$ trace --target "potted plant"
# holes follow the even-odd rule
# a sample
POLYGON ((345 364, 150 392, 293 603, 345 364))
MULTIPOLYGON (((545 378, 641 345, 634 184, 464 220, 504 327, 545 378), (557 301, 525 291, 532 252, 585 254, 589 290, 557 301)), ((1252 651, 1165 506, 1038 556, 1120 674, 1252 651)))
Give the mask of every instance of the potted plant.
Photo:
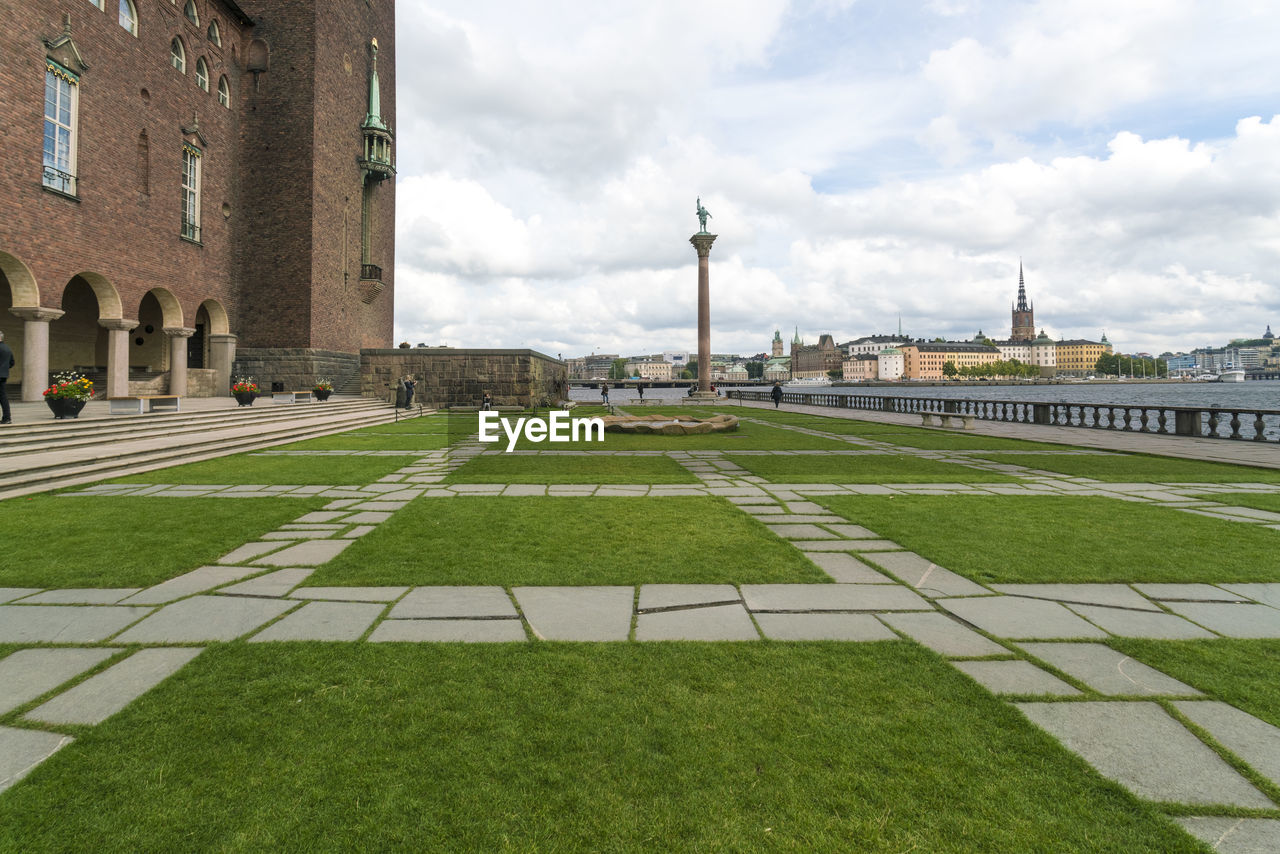
POLYGON ((313 385, 312 392, 318 401, 324 401, 328 399, 333 392, 333 385, 331 380, 327 379, 320 379, 313 385))
POLYGON ((231 388, 231 392, 237 401, 239 406, 251 406, 254 400, 258 395, 258 386, 254 381, 252 377, 243 377, 237 379, 231 388))
POLYGON ((76 418, 86 403, 93 395, 93 383, 82 375, 72 372, 65 372, 55 375, 52 385, 43 392, 44 399, 51 410, 55 419, 76 418))

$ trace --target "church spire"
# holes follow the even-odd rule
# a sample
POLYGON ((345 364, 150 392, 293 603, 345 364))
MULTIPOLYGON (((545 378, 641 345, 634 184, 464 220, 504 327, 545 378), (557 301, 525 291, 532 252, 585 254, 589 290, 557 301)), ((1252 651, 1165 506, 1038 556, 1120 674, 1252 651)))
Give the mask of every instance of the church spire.
POLYGON ((1017 303, 1015 311, 1023 312, 1030 311, 1026 296, 1025 285, 1022 262, 1020 258, 1019 267, 1019 279, 1017 303))

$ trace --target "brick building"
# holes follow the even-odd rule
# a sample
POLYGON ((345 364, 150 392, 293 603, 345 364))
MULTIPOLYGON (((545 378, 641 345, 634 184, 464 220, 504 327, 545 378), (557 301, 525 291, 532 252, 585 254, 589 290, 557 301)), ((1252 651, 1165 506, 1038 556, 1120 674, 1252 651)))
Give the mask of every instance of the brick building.
POLYGON ((394 114, 394 3, 390 0, 27 0, 0 5, 0 196, 8 202, 0 226, 0 327, 18 357, 23 400, 39 400, 52 372, 78 370, 105 374, 107 395, 124 395, 141 371, 176 394, 227 394, 232 373, 248 366, 259 382, 306 388, 319 375, 339 380, 358 371, 360 349, 391 346, 393 309, 394 187, 391 145, 394 114))
POLYGON ((792 379, 815 378, 827 378, 831 370, 841 371, 844 359, 844 351, 836 347, 833 337, 829 334, 821 334, 817 345, 804 345, 797 332, 792 344, 790 368, 792 379))

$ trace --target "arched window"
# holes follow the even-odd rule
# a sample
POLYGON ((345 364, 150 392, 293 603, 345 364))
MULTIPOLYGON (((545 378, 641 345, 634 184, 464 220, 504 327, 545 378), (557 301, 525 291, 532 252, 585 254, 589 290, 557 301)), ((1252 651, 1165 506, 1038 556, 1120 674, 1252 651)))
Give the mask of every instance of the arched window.
POLYGON ((135 36, 138 36, 138 16, 132 0, 119 0, 118 7, 118 19, 119 25, 135 36))
POLYGON ((171 65, 180 72, 185 74, 185 50, 182 41, 179 37, 174 37, 171 43, 171 65))
POLYGON ((220 77, 218 84, 218 98, 219 104, 229 109, 231 105, 230 98, 230 90, 228 81, 226 75, 220 77))
POLYGON ((104 0, 89 0, 89 2, 100 10, 104 10, 104 0))
POLYGON ((190 22, 198 26, 199 23, 198 14, 193 0, 186 0, 184 8, 184 15, 190 22))
POLYGON ((221 46, 220 28, 216 19, 211 21, 207 31, 208 40, 216 46, 221 46))
POLYGON ((207 93, 209 90, 209 76, 208 67, 203 57, 199 57, 197 61, 195 69, 195 77, 197 85, 207 93))

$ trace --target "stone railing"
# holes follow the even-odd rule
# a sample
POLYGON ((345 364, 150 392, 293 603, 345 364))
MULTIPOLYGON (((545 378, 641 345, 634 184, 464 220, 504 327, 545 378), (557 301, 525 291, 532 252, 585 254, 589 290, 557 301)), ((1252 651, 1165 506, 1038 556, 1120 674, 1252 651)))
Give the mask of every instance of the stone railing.
MULTIPOLYGON (((1087 403, 969 400, 903 396, 801 392, 783 392, 782 403, 906 414, 963 415, 978 420, 1103 429, 1183 436, 1260 441, 1280 441, 1280 411, 1226 407, 1184 407, 1087 403)), ((731 390, 727 395, 740 400, 771 402, 770 392, 731 390)))

